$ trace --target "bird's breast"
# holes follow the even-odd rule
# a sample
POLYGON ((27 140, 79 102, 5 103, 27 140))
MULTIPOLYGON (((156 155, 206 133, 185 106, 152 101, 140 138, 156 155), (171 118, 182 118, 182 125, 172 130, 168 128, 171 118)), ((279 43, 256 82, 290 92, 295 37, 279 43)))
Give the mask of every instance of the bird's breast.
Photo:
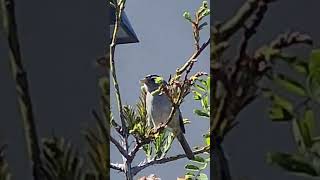
POLYGON ((157 125, 162 122, 162 123, 166 122, 167 118, 168 118, 171 111, 171 103, 167 97, 163 94, 162 95, 158 95, 152 96, 150 93, 148 96, 147 94, 146 101, 147 113, 154 121, 157 125))

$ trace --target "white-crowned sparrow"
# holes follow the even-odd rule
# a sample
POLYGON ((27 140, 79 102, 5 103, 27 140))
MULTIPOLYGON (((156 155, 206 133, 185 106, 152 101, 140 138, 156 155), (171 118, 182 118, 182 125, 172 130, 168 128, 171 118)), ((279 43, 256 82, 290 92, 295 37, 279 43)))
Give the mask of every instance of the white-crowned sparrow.
MULTIPOLYGON (((152 94, 152 92, 158 89, 161 83, 156 82, 160 76, 156 75, 148 75, 139 82, 143 84, 146 91, 146 108, 148 121, 148 125, 151 126, 151 122, 154 127, 158 127, 160 123, 165 123, 169 117, 171 110, 172 104, 168 97, 165 93, 159 94, 152 94)), ((172 119, 168 125, 168 127, 173 133, 177 138, 185 152, 188 159, 193 159, 194 155, 184 136, 185 130, 184 123, 183 125, 183 120, 180 109, 178 109, 172 119)), ((163 83, 167 83, 164 80, 163 83)))

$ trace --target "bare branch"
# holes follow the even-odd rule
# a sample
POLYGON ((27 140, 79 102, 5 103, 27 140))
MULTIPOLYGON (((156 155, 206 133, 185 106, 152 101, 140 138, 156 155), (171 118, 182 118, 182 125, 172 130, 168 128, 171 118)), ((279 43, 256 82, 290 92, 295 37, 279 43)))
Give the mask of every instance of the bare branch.
MULTIPOLYGON (((131 172, 131 162, 128 161, 129 156, 127 154, 129 150, 128 139, 129 134, 127 125, 125 121, 123 110, 123 106, 122 104, 120 90, 116 72, 115 67, 115 53, 117 34, 118 33, 121 19, 123 13, 122 13, 125 7, 126 0, 119 0, 118 4, 116 6, 116 17, 114 29, 110 46, 110 70, 113 78, 113 82, 116 94, 117 103, 120 116, 121 124, 123 132, 123 138, 124 152, 120 152, 124 155, 123 157, 123 161, 125 165, 124 171, 126 175, 127 180, 133 180, 133 176, 131 172)), ((114 141, 113 143, 117 146, 115 142, 114 141)), ((111 135, 110 138, 113 141, 111 135)), ((121 150, 118 147, 119 151, 121 150)), ((105 56, 108 57, 108 55, 105 56)))
POLYGON ((269 2, 273 2, 276 0, 247 0, 231 19, 230 19, 224 23, 219 25, 220 26, 216 27, 216 31, 214 34, 214 39, 215 43, 219 44, 221 42, 226 41, 239 30, 252 15, 257 9, 260 2, 271 3, 269 2))
MULTIPOLYGON (((139 165, 132 168, 132 173, 135 175, 142 170, 150 166, 158 164, 161 164, 177 160, 188 157, 185 155, 187 154, 181 154, 177 155, 169 157, 165 157, 158 159, 152 160, 148 162, 145 162, 139 165)), ((193 152, 195 154, 193 155, 200 154, 205 152, 209 152, 209 148, 208 147, 204 147, 200 149, 193 152)))
MULTIPOLYGON (((104 127, 103 132, 107 134, 104 134, 109 137, 111 142, 114 144, 122 155, 127 158, 130 157, 127 154, 125 150, 117 140, 112 136, 111 137, 110 130, 106 128, 105 129, 104 127)), ((103 122, 102 121, 100 117, 98 116, 97 112, 93 110, 92 113, 94 117, 97 121, 99 123, 103 122)), ((103 128, 102 124, 101 127, 103 128)))
POLYGON ((118 164, 114 163, 110 163, 109 166, 109 168, 122 172, 124 172, 124 166, 125 165, 121 164, 116 163, 118 164))

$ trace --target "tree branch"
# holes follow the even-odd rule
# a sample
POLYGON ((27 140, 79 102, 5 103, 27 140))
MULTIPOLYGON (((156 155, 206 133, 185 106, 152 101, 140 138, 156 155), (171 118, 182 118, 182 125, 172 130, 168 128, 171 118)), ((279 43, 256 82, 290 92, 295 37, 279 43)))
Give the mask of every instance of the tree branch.
POLYGON ((125 165, 121 164, 110 163, 109 166, 109 168, 122 172, 124 172, 124 166, 125 165))
POLYGON ((13 77, 16 82, 16 89, 18 96, 18 101, 20 106, 20 110, 24 126, 25 135, 29 157, 31 159, 33 171, 33 176, 35 180, 39 180, 43 179, 41 171, 41 160, 40 155, 41 153, 39 145, 37 132, 33 110, 31 98, 29 91, 29 88, 27 74, 23 66, 17 27, 15 15, 15 5, 14 0, 1 0, 1 8, 3 25, 6 37, 9 45, 10 61, 12 73, 13 77))
MULTIPOLYGON (((188 157, 185 155, 187 154, 180 154, 173 156, 169 157, 165 157, 158 159, 153 160, 148 162, 145 162, 139 165, 132 168, 132 173, 135 175, 142 170, 150 166, 158 164, 161 164, 177 160, 188 157)), ((209 148, 208 147, 204 147, 200 149, 193 152, 196 156, 196 154, 200 154, 205 152, 209 152, 209 148)))
POLYGON ((116 94, 117 103, 120 116, 121 124, 123 132, 123 143, 126 156, 125 155, 123 159, 125 166, 124 171, 126 175, 126 179, 129 180, 133 180, 133 176, 131 172, 131 162, 128 161, 128 150, 129 152, 128 138, 129 134, 127 125, 124 118, 123 108, 121 98, 119 84, 117 78, 115 64, 115 52, 117 36, 118 30, 119 32, 120 22, 122 17, 122 13, 125 7, 125 4, 126 0, 119 0, 119 2, 116 6, 116 17, 114 29, 110 46, 110 69, 113 79, 114 86, 116 94))

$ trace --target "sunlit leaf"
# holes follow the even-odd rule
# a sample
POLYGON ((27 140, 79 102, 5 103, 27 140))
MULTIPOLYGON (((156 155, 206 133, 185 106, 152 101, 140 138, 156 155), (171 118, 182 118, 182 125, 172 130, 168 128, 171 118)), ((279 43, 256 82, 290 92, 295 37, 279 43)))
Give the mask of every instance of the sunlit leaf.
POLYGON ((197 178, 197 180, 208 180, 208 178, 206 174, 202 173, 200 173, 200 174, 197 178))
POLYGON ((206 134, 202 137, 204 137, 204 141, 207 146, 210 146, 210 134, 206 134))
POLYGON ((200 93, 196 91, 192 91, 194 94, 194 100, 201 100, 202 98, 202 97, 201 93, 200 93))
POLYGON ((194 113, 198 115, 198 116, 207 117, 209 118, 210 116, 207 112, 203 112, 205 111, 199 109, 195 109, 194 112, 194 113))

